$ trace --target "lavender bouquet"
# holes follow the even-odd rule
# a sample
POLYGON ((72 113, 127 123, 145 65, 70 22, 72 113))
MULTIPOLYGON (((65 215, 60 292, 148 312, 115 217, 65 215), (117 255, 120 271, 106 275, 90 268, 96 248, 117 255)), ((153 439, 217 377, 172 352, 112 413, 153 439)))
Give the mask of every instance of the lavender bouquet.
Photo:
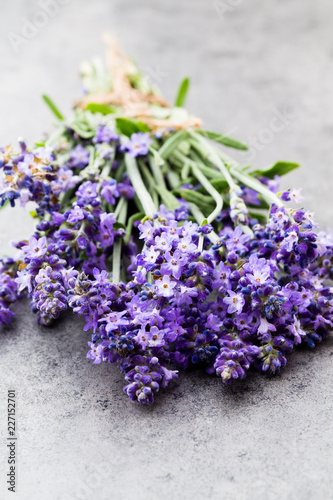
POLYGON ((36 230, 29 240, 16 242, 17 258, 2 258, 0 278, 0 324, 9 324, 14 315, 10 306, 26 292, 30 298, 32 309, 41 325, 48 325, 68 308, 85 319, 84 331, 93 331, 87 357, 95 364, 102 362, 117 363, 126 380, 124 392, 133 400, 148 404, 153 402, 154 394, 191 365, 199 365, 210 374, 216 373, 225 383, 244 378, 251 367, 274 375, 286 364, 286 354, 301 343, 312 347, 328 335, 333 325, 333 297, 329 282, 333 274, 333 237, 317 230, 312 213, 288 206, 288 202, 302 203, 301 191, 294 189, 278 194, 279 177, 299 166, 290 162, 279 162, 265 170, 255 170, 249 165, 240 165, 223 151, 222 146, 245 150, 246 146, 230 137, 202 129, 200 120, 189 114, 183 106, 189 84, 188 78, 182 82, 174 106, 170 106, 124 54, 120 52, 114 40, 108 36, 108 65, 96 61, 83 67, 84 97, 77 102, 72 116, 66 120, 48 97, 43 97, 59 121, 53 134, 29 149, 22 139, 17 151, 8 146, 0 149, 0 205, 35 202, 36 230))

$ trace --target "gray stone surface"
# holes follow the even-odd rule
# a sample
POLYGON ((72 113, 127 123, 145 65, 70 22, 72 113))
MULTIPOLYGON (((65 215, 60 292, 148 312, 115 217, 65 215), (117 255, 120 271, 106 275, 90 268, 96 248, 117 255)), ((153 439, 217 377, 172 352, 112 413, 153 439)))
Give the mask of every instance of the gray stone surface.
MULTIPOLYGON (((147 408, 130 402, 122 393, 122 377, 114 366, 94 366, 85 360, 87 335, 82 332, 82 324, 69 314, 50 329, 37 327, 25 301, 16 308, 18 315, 13 326, 1 331, 0 424, 0 498, 11 498, 5 486, 6 460, 6 397, 8 389, 15 388, 18 396, 19 468, 17 500, 117 499, 192 499, 326 500, 332 498, 332 407, 333 343, 330 339, 313 351, 301 350, 293 354, 282 374, 274 378, 253 374, 244 382, 226 389, 217 378, 195 372, 181 375, 178 382, 158 397, 155 406, 147 408)), ((259 0, 181 1, 69 0, 16 52, 8 37, 21 34, 25 18, 36 21, 40 6, 37 1, 18 0, 2 4, 0 38, 2 75, 0 85, 0 143, 5 144, 22 135, 32 142, 52 127, 52 120, 39 95, 46 91, 66 113, 79 91, 78 67, 81 61, 102 53, 101 33, 106 29, 119 36, 125 49, 133 55, 150 78, 155 78, 168 98, 172 99, 179 81, 185 74, 193 78, 188 107, 203 118, 207 127, 230 133, 254 145, 254 153, 241 155, 242 161, 252 160, 259 166, 268 165, 278 159, 293 159, 304 167, 290 176, 284 185, 303 186, 309 209, 315 210, 318 220, 324 228, 331 224, 333 105, 332 89, 333 65, 333 4, 328 0, 259 0), (278 123, 275 118, 280 113, 285 118, 278 123)), ((0 215, 1 254, 7 252, 7 240, 29 235, 32 221, 20 210, 4 210, 0 215)))

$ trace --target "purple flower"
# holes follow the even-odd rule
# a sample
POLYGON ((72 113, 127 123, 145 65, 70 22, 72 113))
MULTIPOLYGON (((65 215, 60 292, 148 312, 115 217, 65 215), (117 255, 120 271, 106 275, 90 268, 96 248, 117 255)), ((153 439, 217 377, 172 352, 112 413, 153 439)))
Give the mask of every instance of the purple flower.
POLYGON ((250 236, 246 234, 243 234, 243 232, 239 225, 234 230, 229 236, 226 243, 227 249, 230 251, 237 251, 246 250, 246 248, 245 243, 246 243, 250 240, 250 236))
POLYGON ((260 325, 258 328, 258 333, 260 334, 264 334, 270 331, 274 332, 275 330, 276 332, 276 327, 272 324, 268 322, 266 318, 262 317, 260 319, 260 325))
POLYGON ((116 222, 116 219, 113 213, 102 213, 100 216, 100 225, 103 229, 111 232, 113 230, 113 226, 116 222))
POLYGON ((260 201, 258 198, 258 193, 252 189, 250 188, 244 187, 246 188, 243 188, 241 196, 242 198, 246 204, 247 205, 253 205, 257 206, 260 205, 260 201))
POLYGON ((75 187, 79 181, 79 176, 74 176, 72 170, 63 168, 60 168, 58 172, 57 179, 57 180, 51 182, 52 189, 54 193, 59 194, 60 192, 64 192, 75 187))
POLYGON ((45 255, 47 248, 47 241, 45 236, 42 237, 37 240, 33 235, 29 240, 28 244, 23 246, 22 249, 26 256, 30 258, 39 258, 45 255))
POLYGON ((85 218, 83 210, 77 205, 69 212, 69 214, 67 218, 67 222, 71 224, 74 224, 81 220, 82 220, 85 218))
POLYGON ((96 345, 92 342, 88 342, 88 346, 90 347, 90 351, 87 354, 87 358, 93 360, 93 364, 99 364, 102 360, 104 350, 102 345, 96 345))
POLYGON ((287 328, 290 332, 293 336, 294 335, 296 342, 299 343, 301 342, 301 337, 307 334, 306 333, 301 327, 301 324, 295 314, 293 317, 294 322, 291 325, 287 326, 287 328))
POLYGON ((112 141, 117 141, 119 140, 119 136, 111 129, 106 125, 102 124, 97 127, 95 138, 94 136, 93 141, 95 143, 100 143, 104 142, 108 143, 112 141))
POLYGON ((162 367, 164 374, 162 381, 162 387, 165 388, 166 388, 169 382, 174 379, 178 378, 178 370, 170 370, 165 367, 162 367))
POLYGON ((217 332, 220 330, 222 323, 222 321, 220 321, 217 315, 210 313, 207 318, 206 324, 206 328, 210 329, 216 332, 217 332))
POLYGON ((96 280, 92 283, 95 285, 106 285, 108 282, 109 284, 109 275, 107 271, 105 270, 100 271, 99 269, 95 267, 93 270, 93 275, 95 279, 96 280))
POLYGON ((213 274, 214 279, 213 286, 215 289, 222 287, 225 289, 227 289, 231 288, 231 284, 229 278, 232 268, 228 266, 227 266, 222 262, 220 262, 217 269, 214 269, 213 274))
POLYGON ((254 269, 253 272, 253 274, 247 274, 246 276, 255 286, 259 286, 265 284, 269 278, 269 273, 265 272, 262 271, 258 269, 254 269))
POLYGON ((293 250, 294 244, 298 242, 298 235, 296 230, 292 230, 287 233, 288 234, 284 239, 280 247, 288 252, 290 252, 293 250))
POLYGON ((324 329, 327 325, 332 328, 333 326, 333 325, 332 321, 328 319, 323 317, 322 315, 318 314, 314 323, 314 329, 316 330, 320 327, 324 327, 324 329))
POLYGON ((177 297, 177 305, 186 304, 188 305, 193 303, 193 297, 197 297, 198 295, 198 291, 196 287, 189 287, 182 285, 181 284, 180 289, 180 290, 177 297))
POLYGON ((52 213, 52 219, 56 225, 60 227, 62 224, 66 219, 64 215, 58 212, 54 211, 52 213))
POLYGON ((148 346, 151 347, 160 347, 164 345, 165 343, 164 336, 164 332, 155 326, 152 326, 149 333, 148 346))
POLYGON ((119 195, 124 197, 129 200, 130 199, 134 198, 135 194, 135 192, 128 178, 127 177, 124 181, 119 183, 118 186, 119 195))
POLYGON ((143 254, 145 261, 149 264, 155 264, 155 263, 157 259, 160 255, 160 251, 154 250, 156 249, 152 246, 147 249, 144 249, 143 254))
POLYGON ((177 249, 172 256, 170 252, 166 252, 164 256, 166 261, 161 267, 162 274, 168 274, 173 276, 177 279, 179 279, 182 273, 182 266, 184 266, 187 261, 184 255, 177 249))
POLYGON ((79 202, 81 202, 85 204, 88 204, 95 200, 97 196, 97 183, 94 183, 90 181, 87 181, 83 183, 75 193, 79 202))
POLYGON ((240 313, 242 314, 238 314, 235 319, 235 323, 237 327, 237 329, 241 331, 245 328, 249 326, 249 328, 253 318, 251 314, 245 313, 240 313))
POLYGON ((102 186, 101 195, 106 201, 112 205, 116 204, 115 203, 115 198, 119 197, 119 192, 118 190, 116 181, 112 179, 112 180, 108 181, 104 181, 102 186))
POLYGON ((36 277, 35 276, 35 281, 38 285, 39 284, 52 281, 51 280, 52 267, 48 266, 45 268, 40 269, 36 277))
POLYGON ((152 140, 149 133, 137 132, 139 133, 133 133, 128 141, 126 141, 123 147, 132 158, 136 157, 140 155, 144 155, 148 154, 150 145, 152 144, 152 140))
POLYGON ((302 189, 293 189, 282 193, 281 198, 282 200, 287 201, 291 201, 295 203, 301 203, 304 199, 302 195, 301 194, 302 189))
POLYGON ((9 324, 11 323, 11 319, 16 315, 11 310, 5 307, 4 308, 2 304, 0 304, 0 325, 9 324))
POLYGON ((304 226, 309 229, 313 228, 314 227, 318 227, 318 223, 317 225, 314 219, 314 214, 313 212, 305 211, 303 215, 303 222, 304 220, 303 226, 304 226))
POLYGON ((257 254, 253 253, 255 254, 251 254, 247 262, 244 264, 243 268, 245 272, 249 272, 252 273, 255 269, 262 270, 263 270, 264 267, 269 273, 269 267, 267 264, 267 260, 264 258, 259 258, 257 254))
POLYGON ((65 267, 61 272, 63 281, 66 288, 68 288, 69 287, 69 283, 68 283, 70 279, 74 278, 78 275, 78 271, 73 268, 75 267, 71 267, 67 269, 65 267))
POLYGON ((228 305, 228 313, 230 314, 235 313, 240 314, 242 311, 245 301, 243 295, 235 293, 235 292, 231 290, 226 290, 230 297, 226 297, 222 300, 228 305))
POLYGON ((173 296, 174 292, 173 290, 176 285, 176 281, 171 281, 169 276, 168 275, 164 275, 162 279, 156 281, 156 292, 161 296, 166 297, 168 298, 173 296))
POLYGON ((70 156, 70 160, 68 161, 68 165, 72 168, 82 168, 86 167, 89 163, 89 150, 85 149, 82 145, 77 145, 73 151, 72 149, 70 156))
POLYGON ((182 238, 180 238, 177 247, 177 249, 186 254, 192 253, 198 250, 197 246, 192 242, 192 238, 189 235, 182 238))
POLYGON ((106 332, 114 331, 115 330, 119 329, 120 326, 124 326, 128 324, 130 322, 126 319, 122 317, 127 313, 126 309, 125 311, 118 312, 114 311, 111 312, 101 319, 98 321, 106 321, 106 332))
POLYGON ((149 340, 149 333, 147 333, 145 329, 140 329, 137 334, 138 335, 134 336, 134 340, 140 345, 143 350, 144 350, 147 348, 149 340))
POLYGON ((32 289, 32 285, 31 282, 32 276, 29 272, 21 271, 17 271, 17 277, 15 278, 15 282, 20 285, 19 286, 19 290, 20 292, 24 290, 26 288, 28 288, 28 292, 31 293, 32 289))
POLYGON ((164 232, 160 235, 162 236, 156 236, 155 239, 155 248, 159 250, 161 250, 165 252, 169 252, 172 248, 172 238, 165 232, 164 232))
POLYGON ((115 232, 113 229, 113 225, 116 221, 114 214, 110 213, 102 213, 100 216, 99 234, 95 237, 96 241, 100 242, 101 247, 107 247, 113 245, 114 240, 115 236, 115 232))
POLYGON ((148 220, 138 226, 138 227, 140 231, 140 235, 139 238, 142 239, 149 239, 153 238, 154 234, 154 229, 151 222, 148 220))

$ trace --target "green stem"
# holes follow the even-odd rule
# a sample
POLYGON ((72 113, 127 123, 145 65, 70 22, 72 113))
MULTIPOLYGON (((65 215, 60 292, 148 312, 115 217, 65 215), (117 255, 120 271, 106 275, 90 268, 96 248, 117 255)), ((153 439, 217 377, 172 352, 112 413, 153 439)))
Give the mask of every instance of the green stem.
POLYGON ((161 187, 166 189, 166 186, 163 174, 162 173, 160 166, 157 164, 153 157, 149 157, 149 164, 156 182, 161 187))
MULTIPOLYGON (((113 249, 112 272, 112 279, 113 283, 118 284, 120 280, 121 256, 122 243, 122 239, 118 237, 115 241, 113 245, 113 249)), ((119 201, 115 211, 115 216, 117 216, 117 221, 123 224, 126 223, 128 202, 127 202, 126 198, 122 197, 119 201)))
POLYGON ((270 203, 274 203, 278 206, 283 206, 283 202, 271 191, 267 188, 258 180, 246 173, 236 169, 232 168, 231 171, 234 176, 243 184, 254 190, 259 193, 270 203))
POLYGON ((167 139, 162 146, 158 151, 158 152, 162 159, 166 160, 170 155, 178 146, 186 136, 186 132, 185 130, 181 130, 177 132, 176 132, 167 139))
POLYGON ((211 223, 221 211, 223 207, 223 200, 221 196, 215 188, 211 184, 203 174, 197 166, 197 164, 180 153, 177 153, 178 156, 183 158, 183 162, 189 162, 193 173, 197 179, 206 190, 212 197, 216 201, 216 206, 215 210, 211 213, 207 219, 208 223, 211 223))
POLYGON ((228 183, 230 188, 233 189, 237 186, 230 174, 228 169, 221 159, 217 152, 217 149, 211 146, 207 140, 198 134, 194 132, 190 132, 191 137, 201 146, 202 150, 206 153, 208 160, 218 168, 228 183))
POLYGON ((121 197, 118 203, 114 212, 114 215, 118 222, 120 222, 124 223, 126 220, 126 215, 124 219, 123 214, 123 210, 126 204, 126 208, 127 206, 127 201, 125 197, 121 197))
POLYGON ((239 164, 228 155, 217 148, 213 148, 204 138, 194 132, 190 132, 191 136, 196 138, 200 143, 202 149, 207 151, 208 157, 222 173, 227 181, 231 189, 237 187, 237 184, 233 180, 232 176, 245 185, 253 189, 264 197, 270 203, 274 203, 281 207, 283 204, 280 199, 260 182, 245 172, 239 170, 239 164), (231 169, 229 173, 228 167, 231 169))
POLYGON ((126 235, 123 241, 126 246, 129 242, 133 226, 133 223, 138 220, 140 220, 146 215, 142 212, 138 212, 129 217, 126 228, 126 235))
POLYGON ((126 168, 133 187, 142 205, 144 211, 147 216, 153 216, 157 211, 156 207, 151 196, 146 188, 144 184, 141 176, 135 159, 126 154, 125 159, 126 168))
POLYGON ((158 207, 159 205, 159 200, 158 193, 154 190, 155 185, 155 181, 153 177, 150 172, 149 168, 146 165, 143 160, 138 160, 138 165, 143 175, 143 178, 150 191, 152 192, 152 199, 155 206, 158 207))

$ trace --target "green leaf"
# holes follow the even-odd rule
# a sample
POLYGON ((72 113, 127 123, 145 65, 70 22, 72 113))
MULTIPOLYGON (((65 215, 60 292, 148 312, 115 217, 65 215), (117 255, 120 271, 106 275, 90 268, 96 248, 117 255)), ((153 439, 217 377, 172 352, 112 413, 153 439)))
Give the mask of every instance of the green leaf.
POLYGON ((138 131, 146 133, 146 132, 150 132, 150 127, 149 129, 148 125, 143 122, 139 121, 137 121, 135 122, 138 128, 138 131))
POLYGON ((211 213, 215 206, 214 202, 211 197, 212 196, 207 196, 192 190, 186 189, 180 189, 180 196, 186 201, 193 203, 203 212, 206 217, 211 213))
POLYGON ((134 133, 138 132, 138 128, 137 127, 133 121, 125 118, 116 118, 116 124, 119 131, 121 133, 129 137, 134 133))
POLYGON ((45 142, 35 142, 35 147, 44 147, 45 146, 45 142))
POLYGON ((294 162, 288 162, 280 161, 276 163, 273 166, 266 169, 260 170, 256 170, 253 172, 251 172, 251 175, 255 174, 260 176, 264 176, 268 178, 272 179, 276 176, 274 175, 282 176, 286 174, 299 167, 299 164, 294 162))
POLYGON ((89 103, 86 108, 89 111, 93 113, 100 113, 104 115, 109 115, 107 114, 115 113, 115 109, 103 104, 93 103, 89 103))
POLYGON ((126 228, 124 224, 120 222, 116 222, 115 224, 114 222, 113 229, 116 230, 117 230, 121 228, 123 229, 127 229, 126 228))
POLYGON ((142 122, 138 121, 131 120, 126 118, 118 117, 120 118, 116 118, 116 124, 118 129, 120 133, 129 137, 134 133, 141 132, 149 132, 150 130, 148 126, 142 122))
POLYGON ((47 95, 43 94, 42 97, 45 102, 53 113, 59 120, 63 121, 64 119, 63 115, 61 113, 52 100, 47 95))
POLYGON ((204 130, 199 130, 196 132, 205 137, 225 146, 231 147, 235 149, 244 150, 248 150, 248 146, 244 144, 237 140, 222 134, 217 133, 212 131, 204 130))
POLYGON ((168 209, 173 211, 179 208, 179 203, 175 196, 167 189, 161 186, 155 185, 154 188, 160 196, 167 209, 168 209))
POLYGON ((175 106, 178 107, 182 107, 184 106, 189 87, 190 83, 190 82, 189 78, 185 77, 182 81, 179 87, 175 102, 175 106))
POLYGON ((220 193, 225 191, 229 187, 228 182, 224 179, 212 179, 210 182, 213 187, 220 193))
MULTIPOLYGON (((213 179, 209 180, 210 183, 215 189, 220 194, 221 194, 227 190, 229 186, 226 180, 225 180, 221 178, 219 179, 213 179)), ((202 186, 197 190, 201 193, 206 193, 206 189, 202 186)))

